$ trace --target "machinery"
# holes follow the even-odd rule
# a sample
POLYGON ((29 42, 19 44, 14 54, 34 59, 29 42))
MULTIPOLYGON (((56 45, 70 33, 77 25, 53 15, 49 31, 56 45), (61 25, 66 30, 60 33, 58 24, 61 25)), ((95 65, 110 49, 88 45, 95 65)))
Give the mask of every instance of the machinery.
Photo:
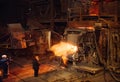
MULTIPOLYGON (((114 24, 110 21, 110 22, 103 19, 100 19, 98 22, 94 23, 93 29, 89 29, 89 27, 78 27, 74 28, 71 27, 66 29, 64 35, 66 41, 75 45, 77 45, 78 49, 77 55, 78 54, 77 58, 75 58, 76 63, 77 67, 75 67, 75 68, 80 70, 89 72, 90 73, 96 74, 98 71, 103 70, 109 70, 110 74, 112 75, 115 80, 120 81, 118 78, 119 78, 120 72, 120 53, 120 43, 119 45, 120 39, 119 26, 118 26, 114 24)), ((73 60, 72 60, 73 62, 75 61, 73 60)), ((71 62, 71 59, 70 60, 71 62)))
POLYGON ((11 56, 15 56, 13 57, 20 55, 21 53, 21 55, 26 54, 27 54, 28 50, 27 52, 28 44, 27 46, 28 41, 26 41, 25 36, 26 38, 26 34, 24 33, 26 33, 24 29, 23 28, 20 23, 10 23, 12 24, 8 24, 6 27, 2 27, 4 28, 4 31, 1 31, 1 34, 4 36, 1 36, 0 41, 0 53, 3 54, 7 54, 11 56), (22 53, 21 52, 22 50, 22 53))
POLYGON ((32 29, 32 28, 28 30, 24 30, 20 23, 15 23, 11 24, 8 24, 5 30, 4 36, 1 36, 0 41, 0 48, 1 54, 5 54, 3 53, 10 54, 12 56, 21 56, 26 55, 26 56, 34 54, 45 54, 48 49, 49 49, 51 45, 55 44, 55 43, 60 41, 62 37, 63 36, 61 36, 57 33, 48 29, 42 29, 36 28, 38 29, 32 29))
POLYGON ((87 56, 92 56, 94 54, 95 56, 94 52, 95 54, 95 43, 94 45, 95 41, 94 43, 95 39, 93 33, 94 35, 94 28, 92 27, 80 27, 78 28, 67 28, 64 33, 64 37, 66 40, 68 42, 72 44, 77 46, 78 48, 78 52, 77 50, 78 55, 79 55, 77 59, 79 62, 85 60, 85 58, 89 57, 87 56))

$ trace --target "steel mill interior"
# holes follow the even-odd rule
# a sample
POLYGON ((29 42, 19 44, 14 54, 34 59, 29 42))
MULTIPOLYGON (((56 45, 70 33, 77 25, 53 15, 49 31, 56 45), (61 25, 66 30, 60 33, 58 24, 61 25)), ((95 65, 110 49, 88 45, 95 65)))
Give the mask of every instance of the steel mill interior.
POLYGON ((0 0, 0 82, 119 82, 120 80, 120 0, 0 0), (34 56, 38 56, 38 64, 39 64, 37 73, 39 74, 36 77, 33 67, 33 60, 34 56), (4 77, 5 71, 3 65, 6 62, 2 62, 5 57, 11 61, 7 61, 8 69, 7 77, 4 77))

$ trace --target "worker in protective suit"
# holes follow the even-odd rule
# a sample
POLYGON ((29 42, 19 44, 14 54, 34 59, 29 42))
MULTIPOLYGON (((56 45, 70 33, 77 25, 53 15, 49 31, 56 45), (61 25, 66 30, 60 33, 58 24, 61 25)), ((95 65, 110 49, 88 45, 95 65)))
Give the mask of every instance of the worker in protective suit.
POLYGON ((8 77, 9 67, 9 60, 7 56, 8 55, 2 55, 2 57, 0 61, 0 66, 3 72, 3 78, 7 78, 8 77))

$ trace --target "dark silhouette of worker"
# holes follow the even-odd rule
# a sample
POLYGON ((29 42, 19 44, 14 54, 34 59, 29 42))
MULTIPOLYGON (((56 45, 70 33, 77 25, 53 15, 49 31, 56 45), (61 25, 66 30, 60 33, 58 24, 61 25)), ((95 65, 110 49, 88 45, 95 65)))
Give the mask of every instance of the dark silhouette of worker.
POLYGON ((34 56, 32 63, 34 72, 34 77, 38 77, 39 69, 40 64, 39 61, 39 56, 34 56))
POLYGON ((9 60, 7 56, 8 55, 2 55, 2 57, 0 61, 0 68, 2 69, 3 73, 2 77, 3 75, 3 78, 7 78, 8 77, 9 69, 9 60))

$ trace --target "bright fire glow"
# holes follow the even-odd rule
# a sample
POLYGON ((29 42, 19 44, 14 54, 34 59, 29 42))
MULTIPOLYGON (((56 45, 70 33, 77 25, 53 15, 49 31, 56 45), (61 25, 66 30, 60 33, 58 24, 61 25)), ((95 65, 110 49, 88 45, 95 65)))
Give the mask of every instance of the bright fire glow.
POLYGON ((67 58, 68 55, 70 55, 74 54, 77 50, 77 46, 75 46, 69 43, 65 42, 61 42, 57 44, 52 46, 50 49, 50 50, 54 52, 55 56, 61 56, 63 60, 63 63, 66 64, 68 59, 67 58))

